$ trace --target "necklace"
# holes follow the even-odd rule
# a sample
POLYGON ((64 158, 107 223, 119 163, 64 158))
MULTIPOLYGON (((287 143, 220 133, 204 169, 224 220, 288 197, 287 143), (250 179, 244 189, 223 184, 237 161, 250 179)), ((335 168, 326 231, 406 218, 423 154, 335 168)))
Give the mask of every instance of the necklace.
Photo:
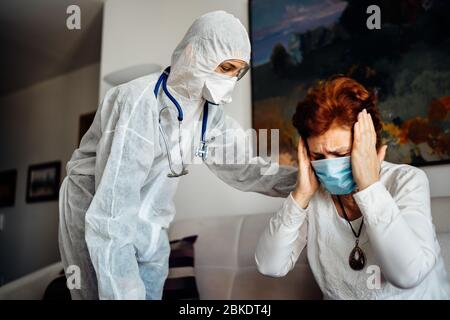
POLYGON ((364 222, 364 218, 363 216, 362 221, 359 228, 358 233, 356 233, 346 213, 345 209, 339 196, 337 196, 339 204, 346 220, 349 224, 352 231, 356 239, 355 242, 355 246, 352 250, 349 256, 349 263, 350 267, 354 270, 362 270, 364 267, 366 262, 366 258, 364 253, 362 249, 358 246, 359 241, 359 237, 361 233, 362 227, 364 222))

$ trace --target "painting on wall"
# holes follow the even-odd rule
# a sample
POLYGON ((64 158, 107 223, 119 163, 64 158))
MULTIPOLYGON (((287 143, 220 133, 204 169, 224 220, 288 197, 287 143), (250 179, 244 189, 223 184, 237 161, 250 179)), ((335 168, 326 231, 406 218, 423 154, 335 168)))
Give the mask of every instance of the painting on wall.
POLYGON ((16 186, 17 174, 17 170, 13 169, 14 170, 8 170, 0 172, 0 207, 14 206, 15 202, 16 186))
POLYGON ((344 74, 355 79, 368 88, 378 91, 379 107, 383 122, 382 139, 389 146, 386 161, 418 165, 426 165, 450 162, 450 0, 400 0, 396 1, 338 0, 251 0, 249 5, 252 48, 252 118, 254 129, 280 128, 280 164, 294 164, 296 160, 297 133, 291 122, 291 118, 299 101, 305 97, 307 89, 319 80, 335 74, 344 74), (373 4, 379 6, 381 14, 381 29, 370 30, 366 24, 368 16, 366 9, 373 4))
POLYGON ((26 202, 28 203, 46 201, 57 200, 59 191, 60 177, 61 161, 56 161, 52 162, 34 165, 29 166, 27 179, 26 202))

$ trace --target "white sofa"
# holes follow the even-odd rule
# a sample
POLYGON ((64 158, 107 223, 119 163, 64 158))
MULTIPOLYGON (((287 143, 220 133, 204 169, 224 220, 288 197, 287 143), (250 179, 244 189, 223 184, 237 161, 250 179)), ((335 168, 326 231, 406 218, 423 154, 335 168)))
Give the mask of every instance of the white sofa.
MULTIPOLYGON (((174 222, 170 230, 170 238, 174 239, 196 234, 198 238, 195 247, 195 274, 201 299, 321 299, 321 293, 315 281, 308 264, 305 249, 302 253, 294 269, 284 278, 273 278, 264 276, 258 273, 254 259, 254 253, 259 236, 273 213, 252 215, 219 217, 212 218, 207 217, 174 222)), ((441 198, 433 198, 431 203, 433 215, 433 219, 450 280, 450 196, 441 198)))
MULTIPOLYGON (((308 265, 304 250, 294 269, 285 278, 271 278, 259 274, 255 266, 254 255, 257 240, 272 213, 242 216, 206 217, 174 222, 170 230, 170 238, 174 239, 197 234, 198 238, 195 247, 195 274, 201 299, 321 299, 321 293, 315 282, 308 265)), ((47 267, 0 287, 0 300, 7 299, 41 299, 48 284, 51 280, 57 277, 62 268, 61 263, 56 263, 47 267)), ((432 205, 433 219, 449 275, 450 277, 450 197, 432 199, 432 205)))

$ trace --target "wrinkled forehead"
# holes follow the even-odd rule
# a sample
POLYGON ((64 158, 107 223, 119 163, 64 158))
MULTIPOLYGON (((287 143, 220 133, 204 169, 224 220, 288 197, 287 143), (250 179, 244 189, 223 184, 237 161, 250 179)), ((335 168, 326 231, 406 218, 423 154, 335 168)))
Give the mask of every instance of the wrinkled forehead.
POLYGON ((344 127, 333 127, 321 135, 308 137, 307 140, 308 146, 311 152, 315 152, 322 153, 340 151, 347 149, 352 146, 352 133, 351 129, 344 127))

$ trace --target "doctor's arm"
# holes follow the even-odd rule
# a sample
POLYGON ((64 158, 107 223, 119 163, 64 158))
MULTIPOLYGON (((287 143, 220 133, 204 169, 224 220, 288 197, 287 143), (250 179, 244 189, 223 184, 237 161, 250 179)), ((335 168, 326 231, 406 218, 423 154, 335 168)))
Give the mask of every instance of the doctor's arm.
POLYGON ((138 265, 136 259, 136 251, 133 242, 136 231, 136 218, 139 213, 141 188, 151 168, 154 154, 154 143, 146 137, 151 136, 152 118, 150 113, 140 106, 140 102, 133 97, 119 93, 116 99, 112 100, 106 97, 104 101, 113 104, 112 113, 119 112, 117 123, 112 131, 103 133, 102 139, 109 134, 113 135, 110 149, 103 152, 109 153, 103 172, 95 177, 100 180, 96 189, 95 195, 86 214, 85 236, 91 259, 97 275, 99 299, 145 299, 145 287, 139 275, 138 265))
POLYGON ((212 127, 209 137, 208 150, 209 154, 205 163, 212 172, 223 181, 238 190, 256 192, 270 196, 279 197, 287 197, 295 187, 297 175, 297 168, 289 166, 281 166, 265 159, 261 157, 255 157, 253 151, 251 137, 244 134, 244 131, 236 121, 229 116, 223 115, 218 120, 212 127))

